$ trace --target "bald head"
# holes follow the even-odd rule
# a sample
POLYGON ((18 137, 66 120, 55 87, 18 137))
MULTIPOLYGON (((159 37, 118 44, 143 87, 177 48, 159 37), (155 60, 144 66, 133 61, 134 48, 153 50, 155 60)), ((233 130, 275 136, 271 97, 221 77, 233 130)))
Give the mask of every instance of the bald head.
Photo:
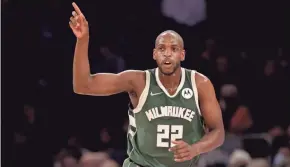
POLYGON ((155 47, 153 50, 153 59, 156 60, 159 69, 161 73, 168 76, 174 74, 176 70, 180 68, 180 64, 182 60, 183 62, 185 58, 185 53, 183 41, 182 37, 176 32, 171 30, 167 30, 158 35, 155 42, 155 47))
POLYGON ((163 32, 158 35, 155 41, 155 47, 157 46, 161 37, 170 36, 176 38, 179 44, 182 49, 184 48, 184 43, 182 37, 176 32, 172 30, 167 30, 163 32))

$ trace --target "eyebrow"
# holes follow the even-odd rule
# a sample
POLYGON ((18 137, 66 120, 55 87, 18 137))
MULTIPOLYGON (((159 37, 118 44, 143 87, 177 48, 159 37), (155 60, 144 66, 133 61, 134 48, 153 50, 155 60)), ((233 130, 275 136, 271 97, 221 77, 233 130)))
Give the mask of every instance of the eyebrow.
MULTIPOLYGON (((180 47, 178 44, 171 44, 171 46, 180 47)), ((157 44, 157 48, 159 46, 165 46, 165 44, 157 44)))

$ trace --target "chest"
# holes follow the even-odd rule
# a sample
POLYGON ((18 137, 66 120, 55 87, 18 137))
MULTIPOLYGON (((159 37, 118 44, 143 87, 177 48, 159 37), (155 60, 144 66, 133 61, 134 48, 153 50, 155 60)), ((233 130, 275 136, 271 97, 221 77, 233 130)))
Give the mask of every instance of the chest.
POLYGON ((191 88, 186 86, 184 87, 178 92, 173 96, 169 97, 166 93, 157 86, 152 86, 148 94, 146 102, 143 107, 141 112, 138 115, 139 119, 142 119, 142 122, 147 123, 153 124, 157 123, 176 124, 176 123, 181 124, 189 124, 194 120, 198 113, 197 108, 194 97, 194 94, 191 88))
POLYGON ((188 83, 184 83, 184 85, 180 88, 171 93, 169 93, 169 91, 163 89, 158 85, 153 84, 150 87, 145 105, 143 108, 147 108, 147 109, 159 106, 171 106, 182 107, 190 109, 195 109, 195 94, 190 84, 188 83))

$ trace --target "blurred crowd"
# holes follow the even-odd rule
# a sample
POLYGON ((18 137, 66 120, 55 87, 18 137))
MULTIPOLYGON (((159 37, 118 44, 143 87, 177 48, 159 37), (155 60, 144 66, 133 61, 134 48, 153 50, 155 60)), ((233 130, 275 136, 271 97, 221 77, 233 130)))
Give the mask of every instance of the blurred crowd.
MULTIPOLYGON (((215 86, 216 94, 223 112, 223 119, 227 133, 225 143, 219 148, 201 156, 198 167, 220 166, 237 167, 290 167, 290 65, 290 51, 286 44, 284 26, 283 4, 265 4, 259 7, 259 11, 263 16, 256 15, 256 5, 238 2, 234 5, 201 0, 191 1, 186 0, 181 4, 172 0, 162 1, 150 0, 138 3, 133 1, 119 2, 108 0, 98 4, 87 0, 78 3, 89 21, 91 34, 90 60, 92 73, 101 72, 117 73, 127 69, 144 69, 156 67, 152 57, 152 51, 156 35, 165 29, 172 29, 184 36, 186 51, 186 60, 183 64, 184 68, 194 69, 208 76, 215 86), (271 8, 272 13, 265 10, 267 5, 271 8), (248 13, 239 14, 246 8, 248 13)), ((6 166, 21 167, 74 167, 78 166, 91 167, 120 167, 126 156, 127 113, 129 100, 126 93, 109 97, 92 97, 75 95, 72 90, 72 63, 75 40, 67 25, 71 12, 70 3, 53 0, 34 4, 34 6, 27 4, 16 5, 9 1, 3 1, 3 41, 3 53, 6 64, 5 68, 7 73, 3 79, 7 87, 4 92, 7 98, 3 114, 4 144, 5 142, 3 162, 6 166), (11 93, 15 87, 19 87, 19 80, 11 73, 25 73, 20 85, 23 92, 24 111, 13 106, 15 99, 11 94, 19 94, 19 92, 11 93), (23 33, 22 25, 31 25, 23 33), (24 61, 18 61, 20 57, 25 57, 24 61)))
MULTIPOLYGON (((290 125, 288 113, 290 111, 289 104, 289 75, 287 75, 288 62, 284 59, 280 60, 278 54, 276 60, 274 58, 264 61, 262 66, 257 66, 258 62, 247 61, 247 53, 242 53, 238 56, 239 60, 233 61, 222 52, 214 51, 216 48, 214 41, 211 39, 205 42, 207 49, 200 55, 196 69, 203 72, 211 79, 214 84, 219 102, 222 109, 224 122, 227 133, 225 143, 219 148, 202 156, 199 162, 198 166, 202 167, 213 166, 224 166, 239 167, 243 166, 264 167, 271 166, 280 167, 290 165, 290 125), (251 65, 253 62, 255 66, 251 65)), ((24 107, 23 118, 14 131, 13 158, 17 159, 15 166, 21 164, 27 163, 31 166, 40 162, 46 163, 51 162, 56 167, 72 167, 83 164, 89 167, 105 166, 116 167, 121 165, 126 156, 126 135, 128 123, 125 115, 117 118, 122 120, 122 127, 114 122, 110 122, 110 116, 106 115, 103 122, 98 119, 98 115, 104 113, 97 113, 94 119, 101 122, 99 126, 87 128, 85 124, 80 118, 73 120, 81 122, 61 122, 65 124, 69 124, 70 128, 66 128, 65 135, 60 135, 50 131, 50 135, 56 135, 62 139, 52 137, 47 134, 52 127, 47 127, 46 121, 51 121, 31 104, 26 103, 24 107), (80 131, 87 131, 84 134, 80 131)), ((112 66, 111 72, 116 73, 125 69, 124 65, 119 66, 112 66)), ((108 65, 113 62, 117 62, 122 58, 115 56, 112 52, 112 60, 108 65)), ((121 112, 126 113, 126 110, 120 111, 115 111, 111 108, 109 115, 115 112, 121 112)), ((106 102, 110 105, 112 99, 105 99, 106 102)), ((103 68, 108 67, 103 61, 103 68)), ((98 101, 93 103, 98 106, 98 101)), ((120 61, 121 65, 125 61, 120 61)), ((110 52, 108 48, 106 52, 110 52)))

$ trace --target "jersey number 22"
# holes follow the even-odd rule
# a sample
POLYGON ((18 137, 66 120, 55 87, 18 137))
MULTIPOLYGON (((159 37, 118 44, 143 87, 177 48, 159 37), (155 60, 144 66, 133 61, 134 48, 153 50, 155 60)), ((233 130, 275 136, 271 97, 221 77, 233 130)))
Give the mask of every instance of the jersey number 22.
POLYGON ((157 125, 157 147, 173 147, 174 145, 175 144, 171 143, 172 139, 173 141, 175 140, 182 139, 183 135, 183 126, 181 125, 157 125))

